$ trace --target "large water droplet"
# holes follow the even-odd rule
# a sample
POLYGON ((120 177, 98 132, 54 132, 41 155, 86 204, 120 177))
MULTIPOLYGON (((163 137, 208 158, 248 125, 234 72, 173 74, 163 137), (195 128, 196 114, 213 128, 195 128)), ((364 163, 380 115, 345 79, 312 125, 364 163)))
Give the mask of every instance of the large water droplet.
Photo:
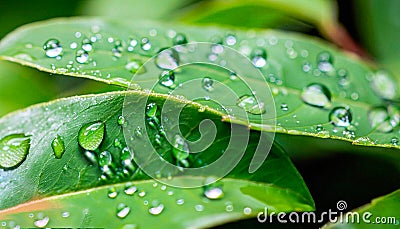
POLYGON ((129 213, 130 213, 131 209, 126 205, 122 203, 120 203, 117 207, 117 217, 122 219, 126 218, 129 213))
POLYGON ((88 52, 92 51, 93 47, 92 45, 92 41, 91 40, 86 38, 86 40, 85 38, 82 42, 82 48, 83 50, 88 52))
POLYGON ((59 41, 60 40, 54 39, 50 39, 46 41, 43 47, 43 48, 45 52, 47 57, 54 58, 60 56, 62 53, 63 49, 59 41))
POLYGON ((168 49, 160 52, 157 56, 155 62, 158 67, 162 69, 171 70, 172 70, 178 67, 179 65, 179 56, 178 52, 174 49, 168 49))
POLYGON ((327 108, 331 106, 331 94, 329 90, 324 85, 313 83, 304 88, 301 95, 302 100, 306 103, 312 106, 323 108, 327 108))
POLYGON ((371 84, 372 88, 375 92, 378 95, 384 99, 392 100, 396 98, 397 92, 397 87, 396 83, 393 79, 387 72, 383 71, 378 71, 371 79, 371 84))
POLYGON ((265 113, 264 103, 258 103, 256 98, 253 96, 248 95, 244 95, 239 98, 237 102, 237 105, 242 108, 247 112, 252 114, 256 114, 257 115, 265 113))
POLYGON ((390 121, 390 117, 386 109, 382 107, 378 107, 380 108, 375 108, 371 110, 368 114, 368 119, 370 124, 372 128, 375 128, 380 132, 386 133, 392 131, 394 127, 392 126, 390 121))
POLYGON ((168 88, 173 89, 176 87, 175 80, 175 75, 174 71, 163 71, 160 76, 159 79, 159 83, 164 86, 168 88))
POLYGON ((251 60, 254 66, 258 68, 261 68, 265 66, 267 62, 267 55, 265 50, 264 49, 256 48, 258 49, 253 50, 252 57, 251 55, 251 60))
POLYGON ((110 166, 112 163, 112 157, 111 153, 107 151, 102 151, 104 152, 100 153, 99 158, 99 165, 102 166, 110 166))
POLYGON ((329 117, 331 123, 336 126, 341 127, 347 127, 351 125, 352 117, 351 111, 350 110, 343 107, 336 107, 330 112, 329 117))
POLYGON ((42 219, 36 220, 34 223, 35 226, 40 228, 44 228, 48 224, 50 220, 49 217, 45 217, 42 219))
POLYGON ((0 140, 0 167, 7 169, 10 169, 19 166, 26 158, 29 151, 30 145, 30 138, 23 134, 13 134, 7 136, 0 140))
POLYGON ((65 151, 65 145, 63 139, 62 140, 61 136, 57 135, 55 139, 53 139, 51 146, 52 146, 53 152, 56 158, 59 159, 62 157, 65 151))
POLYGON ((212 91, 214 89, 213 85, 214 81, 210 78, 209 77, 205 77, 204 79, 203 77, 202 83, 202 87, 207 91, 212 91))
POLYGON ((157 103, 149 103, 146 107, 146 115, 151 118, 157 117, 156 116, 158 108, 156 104, 157 103))
POLYGON ((333 69, 334 71, 333 62, 333 56, 328 52, 324 51, 324 52, 319 53, 317 57, 318 65, 318 69, 322 72, 326 72, 324 73, 331 72, 333 69))
POLYGON ((190 153, 189 146, 185 139, 179 135, 175 135, 173 143, 173 147, 172 151, 174 156, 179 163, 189 157, 190 153))
POLYGON ((215 200, 216 199, 221 199, 224 195, 224 193, 221 187, 208 187, 210 188, 205 188, 204 195, 209 199, 215 200))
POLYGON ((157 201, 153 201, 152 206, 153 207, 149 208, 149 213, 153 215, 157 215, 161 214, 164 209, 164 205, 160 203, 157 201))
POLYGON ((97 149, 100 145, 104 139, 105 127, 104 123, 100 121, 97 122, 84 124, 79 131, 78 138, 79 145, 83 148, 87 150, 93 151, 97 149))
POLYGON ((78 50, 76 53, 76 58, 75 58, 77 62, 81 64, 85 64, 88 63, 89 57, 89 56, 88 52, 87 52, 83 50, 78 50))
POLYGON ((98 161, 97 156, 94 152, 89 151, 85 151, 84 154, 85 158, 92 164, 94 165, 97 164, 98 161))
POLYGON ((137 187, 131 184, 127 184, 124 190, 124 192, 125 194, 130 196, 134 194, 137 190, 137 187))

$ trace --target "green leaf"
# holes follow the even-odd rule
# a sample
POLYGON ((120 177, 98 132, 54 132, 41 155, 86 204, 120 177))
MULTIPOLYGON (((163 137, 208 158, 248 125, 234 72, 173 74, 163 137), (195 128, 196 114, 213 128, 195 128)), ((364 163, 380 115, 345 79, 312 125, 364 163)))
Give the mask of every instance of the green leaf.
POLYGON ((334 224, 328 224, 323 227, 325 228, 375 228, 379 227, 390 228, 398 228, 400 221, 400 214, 398 210, 400 207, 400 189, 390 194, 377 198, 373 200, 368 204, 344 214, 343 218, 337 218, 338 222, 334 224), (352 224, 352 220, 356 221, 357 219, 355 215, 359 215, 359 223, 353 223, 352 224), (354 215, 354 219, 350 215, 346 216, 346 215, 351 213, 354 215), (348 223, 345 222, 348 221, 348 223))
MULTIPOLYGON (((15 133, 28 134, 30 138, 30 148, 25 160, 18 166, 9 170, 0 169, 0 185, 2 192, 0 199, 0 208, 5 209, 28 201, 87 189, 94 197, 98 191, 106 200, 105 189, 88 190, 95 187, 108 184, 121 184, 127 181, 149 180, 150 178, 140 170, 131 157, 126 157, 125 139, 131 139, 128 134, 123 135, 123 126, 138 120, 145 120, 136 112, 131 116, 125 116, 126 121, 121 121, 122 107, 126 98, 132 99, 134 106, 146 101, 160 108, 167 100, 172 107, 164 116, 155 116, 159 120, 166 116, 171 120, 177 108, 184 106, 179 118, 179 128, 186 139, 197 140, 203 135, 200 125, 206 118, 214 123, 217 131, 215 141, 200 153, 191 154, 187 159, 191 166, 200 167, 211 163, 220 157, 223 151, 230 143, 230 137, 226 135, 231 131, 231 125, 221 121, 221 113, 195 103, 160 94, 149 94, 142 92, 114 92, 105 94, 74 97, 57 100, 49 103, 37 105, 8 115, 0 120, 0 138, 15 133), (104 139, 95 151, 89 152, 79 146, 79 133, 82 128, 99 121, 103 122, 105 127, 104 139), (63 138, 63 147, 65 151, 60 159, 58 152, 53 152, 54 138, 63 138), (107 155, 111 155, 107 160, 103 161, 107 155)), ((233 196, 229 199, 234 205, 237 198, 241 201, 236 213, 224 219, 218 219, 218 223, 249 216, 243 214, 242 204, 263 203, 282 211, 305 211, 314 209, 313 201, 301 177, 292 164, 289 158, 279 146, 274 146, 267 159, 256 173, 249 174, 248 169, 258 144, 260 133, 251 131, 244 156, 237 166, 229 173, 224 190, 226 196, 233 196), (239 187, 247 187, 247 185, 259 190, 257 196, 241 193, 239 187), (264 191, 271 199, 258 196, 264 191)), ((145 145, 146 139, 150 139, 159 154, 166 160, 171 160, 173 146, 162 136, 158 142, 153 137, 156 133, 149 121, 138 136, 136 131, 132 141, 138 146, 145 145)), ((83 205, 74 205, 87 194, 78 193, 71 196, 49 198, 43 201, 61 201, 71 213, 83 205), (71 198, 71 204, 66 204, 71 198)), ((176 192, 182 192, 183 197, 197 195, 199 188, 193 191, 189 189, 180 191, 176 188, 176 192)), ((160 176, 167 177, 162 167, 158 167, 160 176)), ((165 129, 167 135, 176 133, 174 129, 165 129)), ((138 156, 139 152, 146 153, 150 151, 138 151, 135 147, 134 156, 138 156)), ((115 214, 115 205, 108 206, 113 215, 115 214)), ((225 214, 225 207, 214 211, 225 214)), ((143 207, 141 201, 131 208, 143 207)), ((150 181, 137 183, 139 185, 149 185, 150 181)), ((95 202, 88 201, 89 206, 97 206, 95 202)), ((204 175, 198 175, 196 179, 205 179, 204 175)), ((194 211, 189 219, 197 218, 194 211)), ((217 201, 222 207, 226 201, 217 201)), ((74 219, 73 224, 81 223, 74 219)), ((91 128, 96 132, 100 128, 91 128)), ((95 135, 86 135, 90 138, 95 135)), ((170 163, 176 163, 173 159, 170 163)), ((97 138, 93 141, 98 142, 97 138)))
MULTIPOLYGON (((227 117, 226 121, 248 125, 254 130, 273 131, 279 133, 345 140, 357 145, 399 148, 395 134, 399 129, 398 106, 389 100, 399 100, 399 85, 386 73, 376 72, 354 56, 344 53, 320 41, 299 35, 272 31, 245 31, 206 27, 191 27, 109 21, 98 19, 57 19, 25 26, 8 35, 0 44, 0 58, 27 65, 46 71, 92 79, 111 84, 126 87, 134 87, 136 82, 145 89, 151 89, 161 93, 169 93, 170 89, 157 84, 160 75, 153 74, 154 66, 150 66, 152 71, 137 67, 161 50, 174 44, 174 38, 169 37, 177 34, 183 34, 189 42, 198 41, 221 41, 225 44, 229 34, 233 34, 236 41, 230 47, 240 51, 250 58, 254 60, 254 53, 265 50, 267 59, 265 66, 260 69, 268 82, 272 92, 277 116, 276 127, 271 119, 275 112, 267 112, 266 115, 249 114, 249 121, 238 114, 234 120, 227 117), (70 44, 76 43, 80 47, 85 37, 100 37, 92 45, 93 49, 88 54, 91 59, 87 64, 81 64, 76 59, 76 49, 71 49, 70 44), (63 48, 62 59, 47 57, 42 47, 49 38, 58 38, 63 48), (313 102, 309 95, 317 94, 316 98, 324 98, 316 89, 302 90, 311 84, 322 84, 330 93, 330 102, 323 107, 313 102), (371 115, 371 110, 381 106, 389 114, 381 116, 371 115), (130 83, 132 73, 140 69, 141 73, 136 75, 133 84, 130 83), (336 114, 343 119, 347 119, 346 123, 336 119, 336 125, 332 125, 336 114), (31 60, 21 59, 18 55, 22 53, 27 54, 31 60), (344 108, 349 115, 342 116, 344 111, 336 108, 344 108), (380 117, 384 117, 380 122, 373 122, 380 117), (383 123, 378 126, 372 126, 373 123, 383 123), (30 44, 33 48, 26 48, 26 44, 30 44)), ((230 74, 224 69, 207 65, 198 64, 179 67, 176 76, 175 85, 183 84, 193 79, 200 79, 210 75, 214 81, 218 81, 231 88, 239 97, 266 90, 266 83, 253 74, 241 75, 243 80, 234 81, 230 80, 230 74), (251 89, 243 86, 243 82, 251 84, 251 89)), ((237 106, 235 100, 222 101, 224 93, 214 90, 216 101, 233 110, 232 114, 237 114, 245 108, 237 106)), ((184 96, 188 97, 199 96, 191 87, 184 96)), ((212 106, 209 101, 197 101, 201 103, 212 106)), ((263 101, 268 106, 272 105, 265 97, 263 101)), ((168 76, 164 74, 162 80, 168 80, 168 76)))

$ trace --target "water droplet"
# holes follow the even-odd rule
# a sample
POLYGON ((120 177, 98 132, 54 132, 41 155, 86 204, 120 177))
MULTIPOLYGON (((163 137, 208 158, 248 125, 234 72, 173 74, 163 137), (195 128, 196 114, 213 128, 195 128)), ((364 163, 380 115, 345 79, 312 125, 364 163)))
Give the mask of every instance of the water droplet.
POLYGON ((85 158, 94 165, 97 164, 97 155, 93 152, 89 151, 85 151, 84 154, 85 158))
POLYGON ((185 140, 184 138, 179 135, 175 135, 173 143, 173 147, 172 151, 174 156, 179 163, 189 157, 190 153, 189 146, 185 140))
POLYGON ((246 207, 243 209, 243 213, 246 215, 250 215, 252 211, 252 209, 248 207, 246 207))
POLYGON ((61 55, 63 50, 63 49, 59 41, 60 40, 54 39, 50 39, 46 41, 43 47, 43 48, 45 52, 47 57, 54 58, 55 58, 61 55))
POLYGON ((173 89, 176 87, 175 80, 175 75, 174 71, 163 71, 160 76, 159 79, 159 83, 164 86, 168 88, 173 89))
POLYGON ((229 77, 231 80, 236 80, 237 78, 237 74, 233 72, 232 71, 229 77))
POLYGON ((202 81, 202 87, 207 91, 212 91, 214 89, 213 86, 214 81, 210 78, 208 77, 204 77, 202 81))
POLYGON ((45 217, 42 219, 36 220, 34 223, 35 226, 40 228, 44 228, 48 224, 50 219, 48 218, 50 217, 45 217))
POLYGON ((179 199, 176 201, 177 205, 183 205, 185 201, 183 200, 185 199, 179 199))
POLYGON ((121 115, 121 116, 118 117, 118 122, 117 120, 118 124, 119 125, 123 126, 124 125, 126 120, 125 121, 125 117, 121 115))
POLYGON ((264 103, 258 103, 256 98, 253 96, 248 95, 244 95, 239 98, 237 102, 237 105, 245 110, 246 112, 257 115, 265 113, 264 103))
POLYGON ((62 217, 63 218, 68 218, 70 215, 70 213, 66 211, 64 213, 63 211, 61 215, 62 217))
POLYGON ((113 57, 116 58, 120 58, 122 55, 123 49, 123 45, 121 41, 120 40, 116 40, 118 41, 115 41, 114 46, 112 50, 113 57))
POLYGON ((149 208, 149 213, 153 215, 157 215, 161 214, 164 209, 164 205, 160 203, 157 202, 159 201, 153 201, 152 206, 153 207, 149 208))
POLYGON ((178 33, 173 39, 173 44, 176 45, 182 45, 187 43, 187 39, 185 35, 181 33, 178 33))
POLYGON ((116 188, 114 187, 110 187, 108 190, 107 196, 112 199, 114 199, 118 196, 118 192, 116 188))
POLYGON ((383 71, 378 71, 371 79, 371 86, 375 93, 384 99, 388 99, 391 100, 395 99, 395 98, 397 94, 397 87, 396 83, 391 76, 387 72, 383 71))
POLYGON ((233 205, 230 203, 226 205, 225 210, 228 212, 232 212, 233 210, 233 205))
POLYGON ((29 152, 30 144, 30 137, 23 134, 13 134, 7 136, 0 140, 0 167, 7 169, 10 169, 16 167, 22 163, 26 158, 29 152))
POLYGON ((143 197, 147 194, 146 193, 145 191, 140 191, 138 195, 140 196, 138 197, 143 197))
POLYGON ((304 62, 302 66, 302 70, 306 73, 310 72, 312 70, 312 66, 311 63, 307 62, 304 62))
POLYGON ((55 139, 53 139, 51 146, 52 146, 53 152, 56 158, 59 159, 62 157, 65 151, 65 145, 63 139, 62 140, 61 136, 57 135, 55 139))
POLYGON ((336 126, 341 127, 346 127, 350 126, 352 119, 352 115, 350 110, 343 107, 336 107, 330 112, 329 117, 331 123, 336 126))
POLYGON ((151 118, 157 117, 156 116, 158 108, 156 104, 157 103, 151 103, 147 105, 146 108, 146 115, 151 118))
POLYGON ((368 119, 370 124, 372 128, 376 128, 379 132, 387 133, 392 131, 394 127, 392 126, 390 121, 390 117, 386 109, 382 107, 377 107, 379 108, 373 108, 368 114, 368 119))
POLYGON ((120 203, 117 207, 117 217, 122 219, 126 218, 128 214, 129 214, 131 209, 126 205, 122 203, 120 203))
POLYGON ((333 63, 333 57, 329 52, 325 51, 320 53, 319 53, 317 57, 318 64, 318 68, 320 71, 325 73, 330 72, 333 70, 334 70, 333 63))
POLYGON ((204 195, 209 199, 215 200, 217 199, 221 199, 224 195, 224 193, 221 187, 207 187, 209 188, 205 188, 204 195))
POLYGON ((343 87, 347 87, 350 83, 348 79, 348 75, 347 70, 343 69, 338 69, 337 72, 337 76, 339 80, 338 85, 339 83, 339 86, 343 87))
POLYGON ((282 111, 288 111, 289 109, 288 105, 286 103, 282 103, 280 107, 282 111))
POLYGON ((137 61, 131 60, 130 61, 129 60, 125 66, 125 69, 132 73, 136 73, 140 74, 146 72, 145 66, 144 68, 141 63, 137 61))
POLYGON ((391 144, 395 146, 398 146, 399 144, 399 138, 395 137, 394 136, 391 140, 391 144))
POLYGON ((139 227, 135 224, 127 224, 123 226, 122 229, 138 229, 139 227))
POLYGON ((204 206, 202 205, 195 205, 195 210, 199 212, 203 211, 204 210, 204 206))
POLYGON ((78 45, 76 42, 72 42, 71 44, 70 42, 70 48, 74 50, 75 49, 79 46, 78 45))
POLYGON ((88 52, 92 51, 93 47, 92 42, 91 40, 86 38, 86 40, 85 38, 82 42, 82 48, 83 50, 88 52))
POLYGON ((76 58, 75 58, 77 62, 81 64, 85 64, 87 63, 89 59, 89 55, 88 52, 87 52, 83 50, 78 50, 76 53, 76 58))
POLYGON ((112 157, 111 153, 107 151, 104 151, 100 153, 99 158, 99 165, 102 166, 110 166, 112 163, 112 157))
POLYGON ((327 108, 331 106, 331 94, 329 90, 324 85, 313 83, 304 88, 302 92, 301 97, 303 101, 304 102, 309 105, 322 108, 327 108))
POLYGON ((124 192, 126 195, 130 195, 130 196, 134 194, 137 190, 137 187, 130 184, 127 184, 124 190, 124 192))
POLYGON ((179 65, 179 56, 178 52, 174 49, 168 49, 161 51, 157 56, 155 62, 158 67, 162 69, 171 70, 172 70, 178 67, 179 65))
POLYGON ((97 149, 98 149, 104 138, 105 129, 105 125, 103 122, 99 121, 98 122, 88 123, 82 126, 80 130, 79 129, 78 139, 79 145, 83 148, 87 150, 93 151, 97 149))
POLYGON ((152 44, 150 42, 148 38, 142 38, 141 43, 141 48, 145 51, 147 51, 151 49, 152 48, 152 44))
POLYGON ((233 35, 228 35, 226 38, 226 43, 227 45, 232 46, 236 44, 237 40, 235 36, 233 35))
POLYGON ((265 66, 267 62, 267 55, 265 50, 263 49, 258 48, 254 50, 253 51, 251 58, 253 65, 258 68, 261 68, 265 66))

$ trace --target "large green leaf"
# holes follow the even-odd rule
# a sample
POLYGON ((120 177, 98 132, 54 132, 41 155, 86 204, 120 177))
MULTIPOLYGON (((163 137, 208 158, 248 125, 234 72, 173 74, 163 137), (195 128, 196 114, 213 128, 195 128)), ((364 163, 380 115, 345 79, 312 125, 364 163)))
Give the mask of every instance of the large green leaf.
MULTIPOLYGON (((127 121, 122 121, 122 107, 126 96, 135 101, 134 106, 143 100, 160 107, 169 100, 172 112, 183 105, 185 105, 179 117, 179 126, 186 139, 197 140, 201 135, 198 129, 205 119, 210 120, 214 123, 217 131, 215 141, 200 153, 190 155, 187 159, 191 167, 200 167, 211 163, 222 155, 223 150, 229 145, 231 125, 221 121, 221 113, 192 102, 159 94, 149 94, 142 92, 113 92, 104 94, 67 98, 31 107, 8 115, 0 120, 0 144, 6 144, 4 139, 23 137, 30 142, 28 154, 15 166, 0 169, 0 185, 2 192, 0 199, 0 209, 6 209, 33 200, 46 198, 43 202, 27 204, 33 208, 22 206, 20 211, 44 211, 53 217, 53 204, 71 213, 71 221, 55 220, 53 225, 61 226, 65 224, 78 226, 82 223, 87 226, 81 219, 81 214, 73 216, 73 212, 82 211, 81 207, 88 208, 99 221, 90 221, 90 226, 103 225, 105 219, 100 212, 95 212, 98 208, 98 202, 104 199, 107 213, 115 215, 116 201, 110 201, 106 196, 107 187, 91 189, 95 187, 110 184, 118 184, 119 191, 126 181, 148 180, 134 183, 149 193, 149 202, 155 198, 149 188, 154 181, 142 172, 132 160, 127 164, 124 154, 126 143, 122 130, 125 123, 135 119, 142 120, 146 118, 134 113, 132 117, 124 116, 127 121), (106 172, 101 156, 86 157, 87 153, 81 146, 89 148, 87 142, 97 145, 101 143, 100 148, 94 151, 94 156, 107 150, 112 156, 111 173, 106 172), (80 136, 81 128, 88 130, 86 124, 91 124, 91 133, 80 136), (86 189, 87 192, 58 196, 64 193, 70 193, 86 189), (93 126, 100 121, 104 123, 105 135, 99 128, 104 124, 93 126), (54 139, 63 146, 65 152, 60 152, 60 144, 54 147, 54 139), (87 193, 93 197, 87 200, 87 193), (59 153, 53 153, 52 147, 59 153), (82 201, 88 205, 81 205, 82 201), (39 207, 47 206, 45 209, 39 207)), ((191 209, 197 200, 205 205, 204 214, 197 215, 195 211, 190 212, 185 208, 180 209, 186 214, 176 214, 170 223, 183 225, 206 217, 221 216, 209 222, 213 225, 240 218, 253 217, 256 211, 249 215, 243 214, 243 207, 247 205, 259 210, 264 204, 280 211, 308 211, 314 208, 313 201, 301 177, 280 147, 274 146, 267 159, 256 173, 249 174, 248 169, 261 134, 252 130, 246 152, 241 161, 228 175, 224 181, 222 189, 227 197, 217 201, 204 202, 199 189, 183 189, 173 188, 176 197, 181 196, 191 209), (235 209, 232 213, 226 213, 225 206, 227 201, 231 201, 235 209), (184 215, 188 220, 179 219, 184 215), (247 192, 254 188, 257 192, 247 192)), ((172 158, 173 147, 163 136, 156 142, 152 125, 147 124, 133 140, 136 145, 144 144, 147 137, 166 161, 172 158)), ((167 223, 176 206, 170 202, 176 199, 158 194, 154 193, 164 204, 166 208, 163 224, 167 223)), ((1 147, 2 167, 14 153, 23 151, 14 140, 8 151, 1 147)), ((133 203, 121 195, 118 200, 131 204, 132 210, 145 207, 142 200, 133 203)), ((16 216, 17 222, 27 226, 31 219, 22 214, 16 216)), ((1 213, 2 218, 15 217, 8 215, 16 212, 12 208, 1 213)), ((159 167, 160 177, 168 177, 163 168, 159 167)), ((208 178, 200 174, 192 179, 204 179, 208 178)), ((172 175, 172 180, 185 178, 172 175)), ((163 117, 173 117, 167 111, 163 117)), ((138 213, 133 217, 142 217, 144 213, 138 213)), ((149 219, 139 223, 154 223, 149 219)), ((173 129, 164 129, 167 133, 173 129)), ((135 151, 135 157, 140 153, 135 151)))
MULTIPOLYGON (((133 22, 120 22, 97 19, 73 19, 59 19, 31 24, 18 29, 3 40, 0 45, 0 58, 31 66, 46 71, 92 79, 111 84, 127 87, 131 85, 130 81, 136 68, 131 66, 143 63, 162 49, 173 45, 176 40, 175 33, 182 33, 189 42, 198 41, 220 41, 225 44, 232 38, 229 34, 234 35, 234 41, 230 46, 253 59, 252 52, 260 48, 267 51, 267 64, 260 69, 268 82, 275 100, 277 120, 277 127, 271 126, 272 111, 264 116, 249 114, 249 121, 240 117, 226 121, 249 125, 254 129, 282 133, 345 140, 359 145, 389 147, 399 148, 395 134, 398 130, 399 116, 397 105, 390 102, 399 98, 399 85, 386 73, 376 72, 354 56, 344 53, 318 40, 294 34, 271 31, 251 31, 225 30, 220 28, 175 26, 133 22), (310 93, 302 94, 303 89, 312 83, 323 84, 329 92, 315 97, 316 101, 310 103, 326 102, 327 95, 331 93, 331 100, 324 109, 309 105, 302 101, 302 97, 307 97, 310 93), (62 58, 47 58, 42 46, 50 38, 55 38, 59 40, 63 48, 62 58), (97 37, 92 45, 93 49, 88 54, 88 63, 80 64, 76 59, 76 54, 84 38, 97 37), (353 115, 349 127, 339 127, 348 123, 342 123, 335 126, 330 118, 330 114, 340 111, 346 114, 344 110, 334 110, 338 107, 345 107, 353 115), (149 38, 151 47, 145 42, 142 38, 149 38), (76 43, 78 47, 74 49, 69 48, 76 43), (371 112, 375 107, 383 107, 371 112)), ((266 90, 266 84, 254 75, 243 75, 241 79, 247 83, 252 83, 252 89, 243 87, 243 81, 230 81, 228 72, 221 68, 200 64, 181 67, 177 73, 176 86, 197 77, 207 75, 229 87, 240 96, 266 90)), ((139 75, 135 78, 134 83, 147 87, 155 83, 155 92, 170 93, 167 88, 157 85, 159 75, 151 73, 139 75), (145 75, 149 78, 141 79, 141 75, 145 75)), ((212 92, 222 105, 233 109, 234 113, 240 110, 236 105, 236 101, 222 101, 223 95, 216 90, 212 92)), ((189 90, 191 94, 184 96, 191 97, 198 95, 194 90, 189 90)), ((324 89, 311 89, 311 94, 324 89)), ((271 105, 270 101, 263 100, 267 105, 271 105)), ((208 101, 198 101, 208 105, 208 101)))
POLYGON ((375 228, 379 227, 386 228, 398 228, 400 223, 400 214, 398 210, 400 207, 400 189, 390 194, 377 198, 373 200, 368 204, 344 214, 343 218, 338 218, 337 220, 338 222, 334 224, 328 224, 323 228, 375 228), (357 214, 359 217, 359 223, 357 223, 357 214), (354 216, 349 215, 345 215, 350 213, 354 216))

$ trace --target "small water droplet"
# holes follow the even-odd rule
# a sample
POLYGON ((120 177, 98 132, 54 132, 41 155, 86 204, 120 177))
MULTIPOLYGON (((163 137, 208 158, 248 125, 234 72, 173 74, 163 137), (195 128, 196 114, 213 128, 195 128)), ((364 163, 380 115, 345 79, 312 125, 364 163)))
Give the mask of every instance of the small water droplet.
POLYGON ((200 212, 204 210, 204 206, 199 204, 200 205, 195 205, 195 209, 196 211, 200 212))
POLYGON ((258 49, 253 50, 252 57, 251 55, 251 60, 254 66, 258 68, 261 68, 265 66, 267 62, 267 55, 265 50, 264 49, 256 48, 258 49))
POLYGON ((56 158, 59 159, 62 157, 65 151, 65 145, 63 139, 62 140, 61 136, 57 135, 56 138, 54 138, 51 145, 53 150, 53 152, 56 158))
POLYGON ((54 39, 50 39, 46 41, 43 47, 43 48, 45 52, 47 57, 54 58, 55 58, 61 55, 63 50, 63 49, 59 41, 60 40, 54 39))
POLYGON ((152 118, 156 117, 157 112, 158 108, 159 107, 155 104, 157 103, 149 103, 146 107, 146 113, 147 117, 152 118))
POLYGON ((304 102, 309 105, 322 108, 327 108, 331 106, 331 94, 329 90, 325 86, 321 84, 313 83, 304 88, 302 92, 301 97, 303 101, 304 102))
POLYGON ((142 38, 141 42, 141 46, 142 50, 147 51, 151 49, 152 48, 152 44, 150 42, 148 38, 142 38))
POLYGON ((138 195, 140 196, 138 197, 143 197, 147 194, 146 193, 145 191, 140 191, 138 195))
POLYGON ((190 154, 189 146, 185 139, 179 135, 175 135, 173 142, 173 150, 172 148, 173 155, 179 163, 180 162, 181 162, 188 158, 190 154))
POLYGON ((62 216, 61 214, 62 218, 68 218, 70 215, 70 213, 66 211, 67 212, 62 212, 62 216))
POLYGON ((93 151, 97 149, 103 141, 104 137, 105 129, 105 125, 102 121, 98 121, 96 122, 84 124, 79 131, 78 138, 79 145, 83 148, 87 150, 93 151))
POLYGON ((174 71, 163 71, 160 76, 159 79, 159 83, 164 86, 168 88, 173 89, 176 87, 175 80, 175 75, 174 71))
POLYGON ((122 203, 120 203, 117 207, 117 217, 122 219, 126 218, 129 213, 130 213, 131 209, 126 205, 122 203))
POLYGON ((318 68, 320 71, 325 73, 330 72, 334 70, 333 63, 333 57, 329 52, 325 51, 320 53, 319 53, 317 57, 318 64, 318 68))
POLYGON ((394 126, 392 126, 390 121, 390 117, 386 109, 382 107, 377 107, 379 108, 373 108, 368 114, 368 119, 370 124, 372 128, 376 128, 379 132, 381 132, 385 133, 390 132, 393 130, 394 126))
POLYGON ((123 44, 120 40, 116 40, 114 44, 114 46, 111 51, 112 51, 113 57, 116 58, 120 58, 122 56, 123 48, 123 44))
POLYGON ((243 213, 246 215, 250 215, 252 211, 253 210, 249 207, 245 207, 243 210, 243 213))
POLYGON ((351 125, 352 117, 351 111, 350 110, 343 107, 336 107, 330 112, 329 117, 331 123, 336 126, 341 127, 347 127, 351 125))
POLYGON ((183 205, 185 201, 183 200, 185 199, 179 199, 176 201, 177 205, 183 205))
POLYGON ((398 146, 399 144, 399 138, 397 137, 393 137, 391 140, 391 144, 395 146, 398 146))
POLYGON ((34 223, 35 226, 40 228, 44 228, 48 224, 50 219, 48 218, 50 217, 45 217, 42 219, 36 220, 34 223))
POLYGON ((107 151, 104 151, 100 153, 99 158, 99 165, 102 166, 110 166, 112 163, 112 157, 111 153, 107 151))
POLYGON ((126 121, 124 115, 123 117, 122 115, 118 117, 118 122, 117 120, 118 124, 118 125, 123 126, 124 125, 126 121))
POLYGON ((124 190, 124 193, 131 196, 132 195, 137 191, 137 187, 130 184, 126 185, 126 186, 124 190))
POLYGON ((0 140, 0 168, 10 169, 19 166, 26 158, 29 152, 30 144, 30 137, 23 134, 13 134, 7 136, 0 140))
POLYGON ((74 50, 75 49, 79 46, 78 45, 76 42, 72 42, 71 44, 70 42, 70 48, 74 50))
POLYGON ((157 56, 155 60, 156 65, 160 68, 163 69, 168 70, 172 70, 178 67, 179 65, 179 56, 178 52, 174 49, 168 49, 161 51, 157 56))
POLYGON ((391 76, 387 72, 383 71, 378 71, 371 79, 371 86, 375 93, 384 99, 392 100, 396 98, 397 94, 397 87, 396 83, 391 76))
POLYGON ((139 227, 135 224, 127 224, 123 226, 122 229, 138 229, 139 227))
POLYGON ((289 109, 288 105, 286 103, 282 103, 280 107, 282 111, 288 111, 289 109))
POLYGON ((226 205, 225 210, 228 212, 232 212, 233 210, 233 205, 230 203, 226 205))
POLYGON ((237 40, 235 36, 233 35, 228 35, 226 38, 226 43, 227 45, 232 46, 236 44, 237 40))
POLYGON ((186 36, 184 34, 180 33, 178 33, 173 39, 173 44, 176 45, 182 45, 187 43, 188 42, 186 36))
POLYGON ((244 95, 239 98, 237 102, 237 105, 245 110, 246 112, 257 115, 262 114, 266 112, 263 103, 258 103, 256 98, 253 96, 248 95, 244 95))
POLYGON ((88 63, 89 57, 89 56, 88 52, 87 52, 83 50, 78 50, 76 53, 76 58, 75 58, 77 62, 81 64, 85 64, 88 63))
POLYGON ((311 63, 307 62, 304 62, 302 66, 302 70, 306 73, 310 72, 312 70, 312 66, 311 63))
POLYGON ((88 52, 92 51, 93 47, 92 42, 90 39, 85 38, 82 42, 82 48, 83 50, 88 52))
POLYGON ((203 89, 205 89, 207 91, 212 91, 214 89, 213 85, 214 81, 210 78, 208 77, 204 77, 202 81, 202 85, 203 89))
POLYGON ((115 199, 118 195, 118 192, 116 188, 114 187, 110 187, 108 190, 107 196, 111 199, 115 199))
POLYGON ((159 201, 153 201, 151 208, 149 208, 149 213, 153 215, 157 215, 161 214, 164 209, 164 205, 160 203, 157 202, 159 201))

